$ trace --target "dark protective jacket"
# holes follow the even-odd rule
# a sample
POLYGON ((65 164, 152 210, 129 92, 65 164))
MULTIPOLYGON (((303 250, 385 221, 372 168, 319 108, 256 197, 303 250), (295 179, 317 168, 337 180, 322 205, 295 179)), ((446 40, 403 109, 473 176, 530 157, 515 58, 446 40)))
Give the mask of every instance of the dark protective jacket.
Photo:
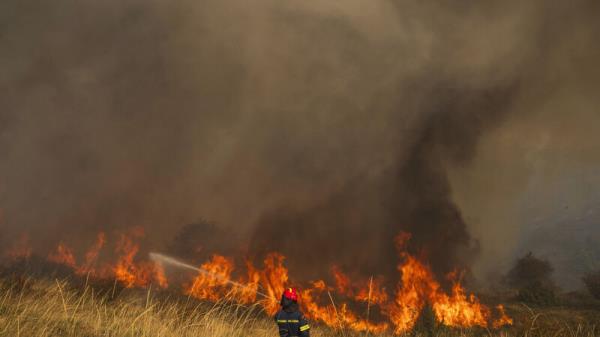
POLYGON ((282 300, 282 308, 274 317, 279 329, 279 333, 280 337, 310 337, 310 329, 308 321, 304 317, 302 313, 298 310, 298 306, 296 302, 286 301, 282 300))

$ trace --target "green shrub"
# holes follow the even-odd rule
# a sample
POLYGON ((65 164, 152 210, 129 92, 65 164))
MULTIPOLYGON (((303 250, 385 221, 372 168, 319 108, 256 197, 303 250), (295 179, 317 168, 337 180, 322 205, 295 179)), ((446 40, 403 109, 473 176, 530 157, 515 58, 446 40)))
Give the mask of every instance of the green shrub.
POLYGON ((508 272, 508 281, 511 286, 519 288, 530 286, 538 283, 547 284, 552 284, 551 279, 551 275, 553 272, 553 268, 548 261, 538 258, 530 252, 523 257, 517 260, 513 268, 508 272))
POLYGON ((519 288, 517 299, 520 301, 531 304, 541 306, 545 306, 557 304, 557 298, 553 287, 547 284, 539 282, 535 282, 530 284, 522 286, 523 287, 519 288))
POLYGON ((557 304, 557 298, 555 292, 555 287, 552 281, 551 277, 553 269, 550 263, 546 260, 538 258, 530 252, 517 260, 514 266, 509 272, 507 277, 509 284, 518 290, 517 300, 527 303, 540 306, 557 304))
POLYGON ((597 270, 599 271, 589 273, 585 275, 582 279, 588 290, 595 298, 600 300, 600 270, 597 270))

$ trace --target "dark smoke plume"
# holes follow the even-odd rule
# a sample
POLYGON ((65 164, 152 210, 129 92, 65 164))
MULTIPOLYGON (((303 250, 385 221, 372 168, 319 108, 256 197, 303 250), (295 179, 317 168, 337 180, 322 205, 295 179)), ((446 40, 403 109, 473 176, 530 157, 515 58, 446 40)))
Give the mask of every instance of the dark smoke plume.
POLYGON ((477 142, 482 133, 502 121, 518 88, 512 83, 506 86, 489 89, 458 89, 447 86, 430 88, 428 94, 436 100, 424 106, 419 114, 425 116, 412 131, 411 144, 407 146, 406 155, 373 181, 368 181, 368 177, 358 176, 327 200, 310 208, 298 210, 283 208, 266 214, 261 220, 253 238, 253 248, 264 254, 270 250, 280 251, 289 257, 296 270, 304 270, 312 277, 325 274, 331 264, 341 264, 347 269, 361 271, 365 274, 383 272, 393 275, 396 265, 397 253, 394 248, 393 238, 400 232, 412 233, 411 246, 413 253, 422 255, 442 276, 456 268, 468 268, 469 257, 477 252, 477 245, 472 239, 460 211, 451 199, 450 187, 445 168, 448 162, 456 164, 465 164, 474 156, 477 142))
POLYGON ((285 252, 295 278, 320 278, 330 262, 357 274, 395 274, 396 255, 392 238, 400 231, 412 232, 411 251, 429 261, 439 275, 457 267, 474 266, 481 277, 505 265, 528 241, 521 242, 532 223, 567 199, 577 211, 590 199, 600 198, 597 151, 599 66, 597 1, 583 0, 555 3, 544 1, 504 1, 496 4, 467 1, 377 1, 181 0, 68 1, 8 0, 0 2, 0 233, 4 246, 27 232, 37 253, 44 255, 60 241, 88 247, 100 229, 112 233, 136 226, 145 228, 147 246, 193 256, 195 250, 243 251, 257 257, 269 249, 285 252), (217 227, 192 227, 185 224, 200 224, 207 218, 217 227), (573 184, 572 176, 586 177, 573 184))

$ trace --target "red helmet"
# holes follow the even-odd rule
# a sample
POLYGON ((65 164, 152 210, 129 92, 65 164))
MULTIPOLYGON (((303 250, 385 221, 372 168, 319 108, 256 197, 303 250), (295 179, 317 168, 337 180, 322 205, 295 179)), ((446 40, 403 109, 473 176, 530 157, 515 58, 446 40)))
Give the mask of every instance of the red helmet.
POLYGON ((286 288, 284 292, 283 293, 282 297, 293 301, 297 301, 298 299, 298 294, 297 289, 293 288, 286 288))

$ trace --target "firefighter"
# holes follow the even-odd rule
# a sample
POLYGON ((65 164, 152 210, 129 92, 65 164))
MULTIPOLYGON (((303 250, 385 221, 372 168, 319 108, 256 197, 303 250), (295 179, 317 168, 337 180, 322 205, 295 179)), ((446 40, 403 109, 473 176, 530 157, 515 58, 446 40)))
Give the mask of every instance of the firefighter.
POLYGON ((298 291, 294 288, 288 288, 283 292, 280 303, 281 308, 275 316, 275 320, 278 326, 280 337, 310 337, 309 329, 310 329, 308 322, 299 310, 298 303, 298 291))

